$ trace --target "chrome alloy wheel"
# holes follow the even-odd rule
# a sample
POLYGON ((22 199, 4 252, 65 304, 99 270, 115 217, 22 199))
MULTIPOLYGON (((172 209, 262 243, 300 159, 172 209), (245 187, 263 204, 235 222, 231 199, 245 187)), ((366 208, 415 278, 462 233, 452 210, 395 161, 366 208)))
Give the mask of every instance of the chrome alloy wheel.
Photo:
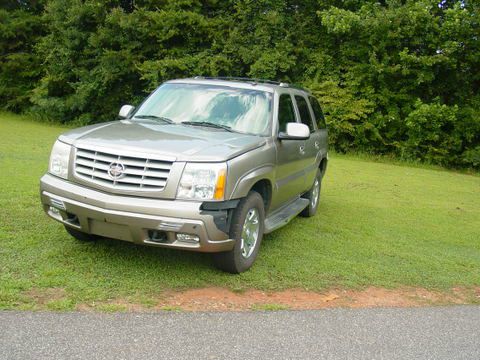
POLYGON ((251 208, 248 212, 245 219, 241 239, 241 253, 244 258, 249 258, 253 252, 255 248, 259 235, 260 226, 259 217, 259 211, 255 208, 251 208))
POLYGON ((318 203, 320 190, 320 183, 318 179, 319 178, 316 178, 314 183, 312 192, 311 205, 313 209, 315 209, 318 203))

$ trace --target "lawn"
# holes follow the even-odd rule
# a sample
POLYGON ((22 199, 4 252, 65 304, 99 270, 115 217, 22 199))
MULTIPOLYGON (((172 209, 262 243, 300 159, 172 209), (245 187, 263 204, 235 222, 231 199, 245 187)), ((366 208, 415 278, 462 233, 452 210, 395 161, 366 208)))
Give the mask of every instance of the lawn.
POLYGON ((55 139, 66 128, 33 122, 25 118, 8 114, 0 114, 0 309, 72 309, 81 304, 120 298, 149 305, 166 290, 175 290, 195 287, 220 286, 239 291, 251 288, 266 290, 297 288, 319 291, 331 288, 362 288, 368 286, 392 288, 410 286, 447 291, 453 287, 472 287, 480 285, 480 177, 443 170, 377 162, 348 156, 333 155, 323 186, 322 198, 318 213, 313 219, 297 218, 289 225, 265 237, 256 265, 249 271, 240 275, 232 275, 219 272, 211 264, 209 255, 138 246, 118 241, 102 240, 95 243, 81 243, 68 236, 61 225, 46 217, 39 204, 38 180, 46 170, 50 149, 55 139))

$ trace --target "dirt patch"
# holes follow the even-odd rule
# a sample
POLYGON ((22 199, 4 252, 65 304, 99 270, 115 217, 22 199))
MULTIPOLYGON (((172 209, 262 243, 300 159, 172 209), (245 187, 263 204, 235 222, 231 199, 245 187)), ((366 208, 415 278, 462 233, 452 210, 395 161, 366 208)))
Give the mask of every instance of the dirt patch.
POLYGON ((188 311, 197 311, 202 310, 217 311, 240 310, 248 310, 254 308, 262 308, 262 305, 281 305, 285 308, 298 309, 316 308, 327 304, 337 299, 337 295, 333 293, 318 293, 310 292, 298 289, 293 289, 276 292, 265 292, 257 290, 250 290, 240 293, 231 291, 227 289, 214 287, 210 288, 194 289, 181 292, 172 292, 164 301, 160 302, 157 308, 161 308, 167 306, 175 306, 188 311))
POLYGON ((62 300, 66 298, 66 291, 62 288, 56 287, 54 288, 33 288, 23 293, 27 298, 31 300, 36 304, 40 306, 43 306, 49 303, 62 300))
POLYGON ((97 304, 79 305, 76 309, 91 311, 96 309, 101 310, 107 305, 113 309, 117 306, 126 311, 159 311, 163 310, 178 311, 234 311, 294 309, 320 309, 337 307, 358 308, 381 307, 411 307, 432 305, 463 304, 475 302, 480 302, 480 288, 454 288, 446 292, 434 291, 421 288, 411 288, 389 289, 370 287, 363 290, 343 290, 335 289, 320 293, 298 289, 270 292, 255 290, 248 290, 244 292, 234 292, 228 289, 215 287, 195 289, 183 291, 173 291, 165 292, 150 306, 145 306, 119 299, 97 304))
POLYGON ((437 304, 462 304, 468 301, 466 292, 460 289, 447 293, 431 291, 420 288, 387 289, 370 287, 362 291, 348 290, 332 290, 322 293, 311 292, 299 289, 292 289, 276 292, 264 292, 256 290, 249 290, 243 293, 237 293, 221 288, 212 288, 196 289, 173 293, 165 300, 159 304, 159 307, 166 306, 176 306, 186 311, 210 310, 247 310, 253 308, 261 308, 261 305, 275 304, 291 309, 318 309, 334 307, 350 307, 354 308, 373 307, 407 307, 437 304))
POLYGON ((468 293, 466 289, 454 291, 453 290, 446 292, 433 291, 422 288, 411 288, 389 289, 370 287, 362 291, 343 291, 344 295, 339 302, 340 306, 356 308, 375 307, 410 307, 430 305, 461 304, 470 302, 468 293))

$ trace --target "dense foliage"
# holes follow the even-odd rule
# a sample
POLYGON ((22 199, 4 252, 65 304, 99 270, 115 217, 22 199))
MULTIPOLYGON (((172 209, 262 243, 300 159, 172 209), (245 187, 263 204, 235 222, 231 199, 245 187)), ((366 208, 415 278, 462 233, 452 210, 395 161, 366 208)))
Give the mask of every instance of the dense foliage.
POLYGON ((446 166, 480 168, 480 5, 478 1, 428 0, 344 0, 112 0, 104 1, 82 0, 0 0, 0 107, 15 111, 28 111, 45 118, 82 124, 113 119, 122 103, 137 103, 164 80, 197 75, 224 76, 243 76, 276 79, 306 86, 322 101, 327 118, 333 146, 339 151, 357 151, 394 155, 406 159, 426 161, 446 166))

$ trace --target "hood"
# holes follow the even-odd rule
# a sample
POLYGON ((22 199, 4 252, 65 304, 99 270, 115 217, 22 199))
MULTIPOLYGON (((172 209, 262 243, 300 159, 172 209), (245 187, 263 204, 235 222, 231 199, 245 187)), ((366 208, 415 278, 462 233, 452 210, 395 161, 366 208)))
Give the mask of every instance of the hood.
POLYGON ((230 132, 219 129, 185 125, 169 124, 163 124, 153 121, 135 121, 123 120, 88 126, 72 130, 60 136, 60 140, 77 147, 84 145, 108 147, 113 150, 118 149, 153 153, 174 158, 178 161, 224 161, 264 145, 266 141, 264 137, 230 132))

